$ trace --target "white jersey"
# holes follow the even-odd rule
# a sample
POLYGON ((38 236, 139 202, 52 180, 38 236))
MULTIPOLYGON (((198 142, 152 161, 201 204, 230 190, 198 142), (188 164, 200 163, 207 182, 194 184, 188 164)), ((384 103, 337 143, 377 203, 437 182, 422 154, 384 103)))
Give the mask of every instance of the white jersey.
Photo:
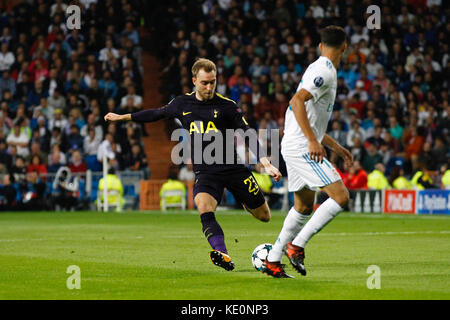
MULTIPOLYGON (((297 89, 297 93, 302 88, 308 91, 313 97, 305 103, 307 117, 312 129, 318 141, 321 142, 326 132, 329 120, 331 116, 335 100, 337 87, 337 73, 333 64, 327 57, 321 56, 307 68, 297 89)), ((308 151, 308 141, 301 129, 290 106, 285 113, 285 120, 284 135, 281 144, 281 150, 283 155, 291 155, 308 151)))

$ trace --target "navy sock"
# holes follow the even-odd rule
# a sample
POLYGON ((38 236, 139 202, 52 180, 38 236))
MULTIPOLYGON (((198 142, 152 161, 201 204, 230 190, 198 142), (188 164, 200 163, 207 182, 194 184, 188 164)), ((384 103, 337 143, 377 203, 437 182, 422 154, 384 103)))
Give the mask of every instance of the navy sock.
POLYGON ((207 212, 200 215, 201 220, 202 224, 202 230, 206 238, 211 245, 212 249, 217 250, 226 254, 227 254, 227 250, 225 244, 224 238, 224 234, 222 229, 216 220, 214 212, 207 212))

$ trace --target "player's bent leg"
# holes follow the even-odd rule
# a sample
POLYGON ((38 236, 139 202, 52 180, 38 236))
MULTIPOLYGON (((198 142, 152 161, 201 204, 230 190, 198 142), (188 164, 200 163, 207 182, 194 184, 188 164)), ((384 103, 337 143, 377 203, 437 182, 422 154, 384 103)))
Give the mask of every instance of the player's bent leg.
POLYGON ((305 188, 301 190, 294 193, 294 209, 299 213, 303 215, 309 215, 312 213, 314 205, 315 191, 305 188))
POLYGON ((347 206, 350 198, 349 193, 342 180, 339 180, 335 182, 322 188, 321 189, 328 194, 328 196, 334 200, 339 206, 343 208, 347 206))
POLYGON ((264 204, 255 209, 249 209, 245 204, 243 205, 245 210, 249 211, 255 218, 263 222, 267 222, 270 221, 271 216, 270 209, 267 202, 264 203, 264 204))
POLYGON ((278 262, 280 263, 287 244, 293 240, 301 230, 307 221, 309 216, 313 209, 315 191, 305 188, 304 188, 294 193, 294 207, 291 208, 284 221, 282 229, 267 258, 269 262, 278 262))
POLYGON ((304 266, 304 260, 305 256, 304 249, 309 240, 322 229, 343 210, 343 206, 347 205, 349 198, 349 194, 341 180, 339 180, 321 188, 329 195, 329 199, 322 203, 311 218, 304 227, 294 239, 292 242, 287 244, 287 254, 291 263, 296 270, 302 274, 307 274, 304 266))
POLYGON ((322 203, 308 222, 293 240, 286 245, 286 252, 292 265, 297 271, 303 275, 306 275, 306 270, 304 265, 305 253, 304 249, 309 240, 329 223, 346 206, 349 200, 349 195, 348 191, 341 180, 338 180, 320 188, 329 195, 329 199, 322 203))
POLYGON ((197 209, 200 215, 207 212, 215 212, 216 209, 218 204, 217 200, 212 196, 209 194, 205 192, 200 192, 195 196, 194 201, 197 207, 197 209))
POLYGON ((204 192, 200 192, 195 196, 194 201, 200 214, 200 217, 202 225, 202 230, 212 249, 209 254, 211 262, 215 265, 223 268, 228 271, 234 270, 234 264, 229 255, 228 254, 225 243, 223 230, 217 221, 214 212, 216 210, 218 202, 214 197, 209 194, 204 192))

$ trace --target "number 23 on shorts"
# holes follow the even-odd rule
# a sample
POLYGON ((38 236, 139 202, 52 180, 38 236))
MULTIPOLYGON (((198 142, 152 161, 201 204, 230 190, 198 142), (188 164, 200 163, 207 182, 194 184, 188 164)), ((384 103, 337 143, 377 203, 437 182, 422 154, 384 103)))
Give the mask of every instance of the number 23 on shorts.
POLYGON ((248 190, 249 193, 253 193, 255 196, 259 191, 259 187, 253 176, 250 176, 244 180, 244 184, 249 185, 248 190))

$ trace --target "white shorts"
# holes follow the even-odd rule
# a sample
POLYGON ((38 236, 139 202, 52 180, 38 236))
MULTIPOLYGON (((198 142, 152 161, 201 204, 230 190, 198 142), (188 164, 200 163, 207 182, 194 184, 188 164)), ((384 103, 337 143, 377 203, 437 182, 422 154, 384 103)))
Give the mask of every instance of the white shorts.
POLYGON ((333 166, 328 160, 324 158, 322 163, 318 163, 310 159, 308 152, 299 152, 298 155, 291 155, 283 154, 287 169, 288 181, 288 188, 289 192, 296 192, 306 187, 311 190, 316 191, 320 188, 335 182, 341 180, 341 177, 333 166))

